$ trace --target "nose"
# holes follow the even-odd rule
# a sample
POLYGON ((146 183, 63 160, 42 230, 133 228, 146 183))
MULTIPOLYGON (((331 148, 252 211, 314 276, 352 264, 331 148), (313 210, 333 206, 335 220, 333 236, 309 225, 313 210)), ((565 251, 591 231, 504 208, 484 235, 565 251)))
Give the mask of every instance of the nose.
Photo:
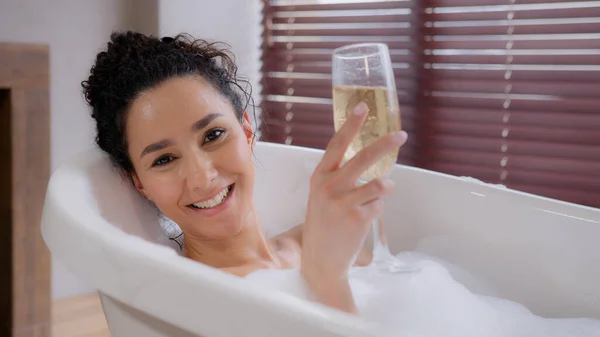
POLYGON ((212 180, 216 178, 218 174, 211 157, 203 152, 199 151, 188 156, 187 160, 184 161, 184 178, 189 190, 197 192, 206 190, 210 187, 212 180))

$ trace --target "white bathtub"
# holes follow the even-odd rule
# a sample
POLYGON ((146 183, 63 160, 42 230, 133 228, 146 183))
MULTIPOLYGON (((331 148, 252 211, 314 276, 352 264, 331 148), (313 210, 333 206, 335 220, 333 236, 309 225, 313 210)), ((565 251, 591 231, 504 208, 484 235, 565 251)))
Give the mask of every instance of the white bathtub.
MULTIPOLYGON (((99 151, 92 151, 56 169, 49 183, 42 222, 43 237, 52 253, 83 280, 100 291, 105 314, 113 337, 130 336, 158 337, 169 336, 274 336, 279 337, 374 336, 378 333, 365 323, 333 310, 317 312, 303 301, 253 286, 243 280, 181 257, 174 243, 166 239, 156 214, 118 174, 99 151)), ((398 185, 398 193, 387 201, 384 219, 389 242, 394 252, 417 249, 438 256, 490 281, 503 297, 522 303, 535 313, 549 317, 600 317, 600 210, 570 204, 454 177, 404 166, 397 166, 391 175, 398 185)), ((316 150, 258 142, 256 149, 256 200, 266 234, 273 235, 301 222, 304 216, 309 176, 323 152, 316 150)))

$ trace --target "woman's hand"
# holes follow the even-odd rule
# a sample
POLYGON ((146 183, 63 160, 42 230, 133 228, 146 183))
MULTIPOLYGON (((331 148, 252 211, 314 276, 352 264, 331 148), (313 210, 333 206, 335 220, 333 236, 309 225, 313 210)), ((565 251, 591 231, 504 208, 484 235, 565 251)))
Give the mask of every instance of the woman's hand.
POLYGON ((350 267, 359 253, 370 228, 371 221, 383 213, 383 202, 381 197, 394 191, 394 184, 389 180, 376 179, 362 186, 355 185, 361 174, 380 159, 396 149, 406 141, 406 132, 400 132, 389 134, 374 141, 340 168, 345 152, 364 122, 367 114, 367 106, 361 103, 331 140, 320 163, 311 177, 308 207, 302 235, 302 274, 318 301, 348 312, 357 312, 349 288, 347 276, 350 267))

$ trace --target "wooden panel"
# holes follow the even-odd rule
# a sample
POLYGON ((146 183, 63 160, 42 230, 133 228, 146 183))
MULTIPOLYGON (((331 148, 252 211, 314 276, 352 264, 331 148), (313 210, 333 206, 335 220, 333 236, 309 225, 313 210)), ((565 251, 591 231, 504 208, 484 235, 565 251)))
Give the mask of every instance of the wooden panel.
MULTIPOLYGON (((43 241, 40 230, 40 220, 50 171, 49 124, 49 60, 48 47, 42 46, 7 44, 0 44, 0 86, 10 90, 9 104, 5 104, 0 114, 5 126, 10 125, 10 130, 2 134, 4 137, 1 155, 4 160, 1 168, 11 181, 3 185, 3 193, 10 196, 9 200, 1 199, 10 219, 10 245, 0 247, 2 257, 10 256, 11 272, 9 288, 12 296, 11 313, 1 312, 2 318, 9 317, 11 324, 7 327, 10 332, 5 336, 22 337, 50 337, 51 273, 50 254, 43 241)), ((9 230, 4 227, 3 234, 9 230)))
POLYGON ((93 292, 92 294, 83 295, 54 301, 52 308, 52 337, 110 337, 110 334, 107 323, 98 294, 93 292))
POLYGON ((48 87, 49 71, 49 50, 47 46, 6 43, 0 43, 0 87, 5 88, 36 86, 48 87))
POLYGON ((12 327, 12 274, 6 271, 12 270, 12 218, 11 214, 12 184, 11 135, 10 90, 0 90, 0 155, 2 155, 4 160, 0 163, 0 272, 0 302, 0 336, 10 336, 10 331, 12 327))
MULTIPOLYGON (((20 299, 15 299, 13 306, 13 321, 15 332, 49 320, 48 310, 51 297, 49 283, 51 275, 48 250, 43 241, 40 230, 40 221, 49 172, 49 143, 47 139, 49 132, 48 97, 46 88, 32 88, 25 89, 13 89, 11 97, 13 112, 13 211, 13 291, 15 296, 20 295, 20 299)), ((15 334, 15 336, 28 336, 28 334, 15 334)))

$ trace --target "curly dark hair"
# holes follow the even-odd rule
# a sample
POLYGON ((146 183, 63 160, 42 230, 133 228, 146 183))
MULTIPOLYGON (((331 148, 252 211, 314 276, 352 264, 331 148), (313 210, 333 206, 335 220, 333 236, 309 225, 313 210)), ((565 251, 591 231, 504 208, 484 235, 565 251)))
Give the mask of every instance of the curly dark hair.
POLYGON ((237 77, 237 67, 232 56, 228 52, 227 48, 220 48, 218 43, 210 43, 204 40, 193 38, 187 34, 160 38, 132 31, 112 33, 106 49, 98 53, 87 80, 81 83, 87 103, 91 106, 97 129, 96 142, 99 147, 108 154, 114 163, 128 173, 135 172, 127 148, 127 144, 125 123, 128 109, 134 100, 140 93, 153 88, 173 77, 200 76, 212 85, 229 100, 240 122, 249 104, 253 106, 250 83, 237 77), (244 84, 250 90, 245 90, 240 83, 244 84))

